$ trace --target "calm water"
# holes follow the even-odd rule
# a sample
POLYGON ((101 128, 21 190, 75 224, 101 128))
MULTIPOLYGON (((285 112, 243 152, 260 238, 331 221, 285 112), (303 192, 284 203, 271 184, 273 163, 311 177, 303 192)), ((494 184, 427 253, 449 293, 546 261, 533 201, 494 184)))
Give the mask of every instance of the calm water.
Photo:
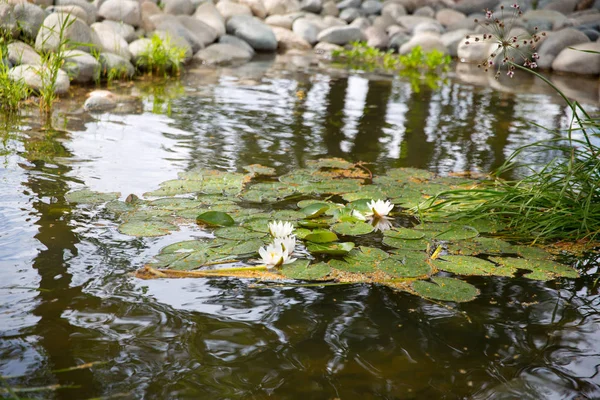
MULTIPOLYGON (((554 136, 529 122, 560 129, 569 118, 556 96, 528 76, 490 87, 486 78, 460 68, 437 90, 422 86, 417 92, 410 82, 387 77, 320 69, 302 59, 288 59, 277 65, 267 59, 235 69, 194 70, 177 82, 128 84, 114 89, 143 99, 116 113, 90 115, 79 110, 84 98, 79 94, 61 101, 58 124, 65 131, 50 135, 40 132, 36 115, 24 118, 20 127, 4 134, 0 150, 0 370, 4 387, 25 388, 61 385, 53 390, 17 393, 24 398, 59 399, 117 398, 136 399, 580 399, 600 398, 600 298, 595 283, 598 261, 593 257, 580 263, 581 279, 542 283, 516 278, 471 279, 483 292, 476 301, 447 308, 389 288, 360 285, 303 288, 259 287, 238 279, 193 279, 140 281, 130 275, 166 244, 189 237, 189 230, 158 239, 136 239, 117 233, 115 221, 93 209, 69 205, 63 197, 70 190, 85 185, 94 190, 141 194, 195 166, 233 170, 250 163, 273 165, 282 173, 315 158, 334 156, 370 162, 375 172, 402 165, 424 168, 443 174, 455 171, 487 171, 502 164, 511 151, 522 144, 554 136), (93 367, 61 372, 64 368, 94 362, 93 367)), ((556 82, 594 109, 598 102, 598 80, 558 78, 556 82)), ((554 155, 531 154, 542 161, 554 155)))

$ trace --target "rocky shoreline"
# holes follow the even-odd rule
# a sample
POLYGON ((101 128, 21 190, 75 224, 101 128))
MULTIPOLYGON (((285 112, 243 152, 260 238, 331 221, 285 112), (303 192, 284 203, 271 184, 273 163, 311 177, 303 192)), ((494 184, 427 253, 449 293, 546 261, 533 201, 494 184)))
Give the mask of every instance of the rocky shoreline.
MULTIPOLYGON (((9 74, 14 79, 22 78, 32 89, 39 89, 41 61, 40 52, 55 51, 59 44, 58 31, 68 14, 73 20, 63 34, 75 46, 67 52, 68 60, 57 78, 56 93, 68 92, 70 83, 85 84, 91 82, 100 70, 118 70, 124 76, 133 77, 141 54, 151 43, 150 35, 156 34, 185 51, 184 62, 217 65, 247 62, 258 52, 300 53, 311 52, 326 53, 358 40, 380 49, 391 49, 405 55, 418 45, 427 51, 435 49, 467 63, 479 63, 487 58, 495 45, 491 40, 464 45, 466 35, 476 37, 485 33, 475 19, 485 20, 485 9, 493 10, 496 16, 502 16, 501 6, 508 10, 513 3, 499 0, 345 0, 338 2, 331 0, 221 0, 217 2, 193 0, 164 0, 158 5, 152 0, 96 0, 92 3, 82 0, 35 0, 33 4, 22 0, 11 0, 0 5, 0 30, 12 38, 5 61, 11 67, 9 74)), ((537 46, 539 68, 567 73, 600 75, 600 55, 588 52, 600 51, 600 0, 529 0, 520 4, 523 15, 514 21, 510 35, 515 36, 544 32, 543 40, 537 46)))

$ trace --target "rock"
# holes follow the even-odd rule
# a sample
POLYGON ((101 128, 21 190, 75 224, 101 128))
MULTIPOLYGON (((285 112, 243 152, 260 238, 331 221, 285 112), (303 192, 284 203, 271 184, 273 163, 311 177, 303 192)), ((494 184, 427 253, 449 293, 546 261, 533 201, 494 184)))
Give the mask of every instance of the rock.
POLYGON ((96 22, 98 13, 96 7, 92 4, 85 0, 54 0, 54 5, 59 6, 67 6, 72 5, 77 6, 81 8, 85 11, 86 15, 85 21, 89 24, 96 22))
POLYGON ((358 9, 354 8, 345 8, 347 9, 343 9, 340 13, 339 18, 347 22, 348 23, 350 23, 361 16, 361 12, 358 9))
POLYGON ((351 42, 363 40, 364 36, 359 28, 350 26, 335 26, 323 30, 319 34, 317 38, 319 42, 325 42, 340 45, 345 45, 351 42))
POLYGON ((407 15, 407 12, 405 8, 402 4, 394 3, 388 3, 383 6, 382 11, 382 15, 385 16, 389 16, 395 20, 396 21, 397 21, 399 17, 407 15))
POLYGON ((523 13, 521 20, 527 27, 530 32, 536 27, 540 30, 556 30, 562 28, 567 20, 566 16, 559 12, 551 10, 540 10, 530 10, 523 13))
POLYGON ((501 2, 498 0, 463 0, 454 6, 454 10, 458 11, 466 15, 483 12, 481 11, 487 9, 493 10, 501 2))
POLYGON ((337 17, 339 14, 339 10, 337 7, 336 3, 332 1, 325 1, 327 2, 323 3, 323 7, 321 11, 321 15, 326 16, 332 16, 337 17))
POLYGON ((360 17, 356 19, 349 25, 352 26, 357 27, 363 31, 372 25, 369 19, 365 17, 360 17))
POLYGON ((232 35, 226 35, 228 34, 221 36, 219 39, 219 43, 226 44, 228 44, 242 48, 252 56, 254 56, 255 52, 253 48, 245 41, 232 35))
POLYGON ((264 22, 270 26, 274 26, 281 27, 285 29, 292 29, 293 24, 295 20, 301 17, 301 14, 295 13, 280 15, 272 15, 267 17, 264 22))
POLYGON ((585 43, 591 41, 584 33, 572 28, 566 28, 552 33, 539 45, 538 50, 539 59, 537 61, 538 66, 543 69, 547 69, 551 68, 553 61, 560 52, 566 48, 575 44, 585 43))
POLYGON ((277 40, 271 28, 255 17, 249 16, 235 16, 228 20, 226 26, 227 33, 230 33, 247 42, 257 51, 275 51, 277 48, 277 40))
POLYGON ((323 5, 322 0, 302 0, 300 3, 300 9, 303 11, 309 12, 317 14, 321 12, 323 8, 323 5))
POLYGON ((7 33, 11 36, 16 37, 19 31, 18 25, 15 17, 12 10, 12 8, 9 4, 0 3, 0 29, 7 33))
POLYGON ((118 95, 106 90, 95 90, 88 94, 88 98, 85 102, 83 107, 86 112, 103 112, 110 111, 129 114, 138 112, 141 106, 139 97, 124 95, 118 95))
POLYGON ((321 55, 329 57, 333 51, 340 51, 344 49, 342 46, 324 42, 320 42, 315 45, 314 50, 315 53, 321 55))
POLYGON ((424 7, 420 7, 413 12, 413 15, 417 16, 421 16, 430 18, 434 18, 435 16, 435 10, 429 6, 422 6, 424 7))
POLYGON ((314 45, 318 41, 317 39, 318 35, 321 30, 315 23, 310 20, 306 18, 300 18, 294 21, 292 30, 296 34, 312 45, 314 45))
POLYGON ((437 22, 423 22, 418 24, 414 27, 412 31, 413 35, 417 35, 416 34, 428 32, 433 33, 440 35, 444 32, 444 28, 436 21, 437 22))
POLYGON ((438 22, 443 26, 447 27, 458 24, 468 17, 464 14, 452 9, 441 9, 436 13, 435 17, 438 22))
POLYGON ((381 15, 383 16, 378 16, 373 19, 373 26, 386 30, 390 26, 395 25, 395 20, 388 15, 381 15))
POLYGON ((71 81, 77 83, 89 83, 98 78, 101 70, 101 65, 99 61, 91 55, 80 50, 70 50, 65 52, 66 59, 63 67, 67 73, 71 77, 71 81))
POLYGON ((400 26, 402 26, 412 32, 416 26, 422 23, 426 22, 435 24, 440 25, 435 19, 427 17, 416 16, 412 15, 407 15, 405 16, 401 16, 396 19, 400 26))
POLYGON ((251 10, 254 16, 255 16, 261 19, 265 19, 267 16, 267 11, 264 5, 262 0, 239 0, 240 3, 243 4, 247 5, 251 10))
POLYGON ((152 46, 152 40, 148 38, 141 38, 131 42, 129 45, 129 50, 132 56, 131 59, 134 64, 137 64, 140 57, 144 53, 152 46))
POLYGON ((483 41, 483 36, 481 33, 476 35, 470 35, 468 39, 463 40, 458 43, 457 52, 457 56, 461 62, 472 63, 476 63, 478 64, 483 62, 489 58, 492 51, 497 46, 490 40, 483 41), (474 40, 478 37, 479 41, 474 40))
MULTIPOLYGON (((147 32, 155 31, 155 26, 151 21, 151 17, 155 15, 162 15, 163 13, 161 9, 154 3, 151 1, 147 0, 142 2, 140 7, 141 9, 141 16, 142 22, 140 27, 147 32)), ((112 21, 115 22, 119 21, 112 21)))
POLYGON ((264 4, 268 15, 281 14, 286 14, 295 12, 300 10, 300 3, 296 0, 264 0, 264 4))
POLYGON ((14 6, 12 14, 22 33, 31 38, 35 38, 37 35, 47 15, 47 13, 39 6, 29 3, 21 3, 14 6))
POLYGON ((600 33, 598 30, 592 29, 581 29, 581 32, 585 34, 591 42, 592 41, 596 41, 600 37, 600 33))
POLYGON ((92 25, 100 24, 108 27, 114 32, 122 37, 129 43, 138 38, 137 34, 133 26, 119 22, 107 20, 97 23, 92 25))
POLYGON ((597 10, 589 10, 588 9, 589 13, 585 12, 579 13, 574 13, 569 16, 565 22, 565 25, 570 25, 574 27, 586 27, 594 29, 600 29, 600 12, 597 10))
MULTIPOLYGON (((26 65, 20 65, 10 69, 8 72, 9 77, 13 80, 22 80, 34 91, 38 92, 43 88, 42 75, 47 73, 42 66, 26 65)), ((58 70, 54 93, 57 94, 62 94, 67 93, 70 85, 68 75, 62 70, 58 70)))
POLYGON ((140 26, 142 21, 141 16, 141 9, 139 1, 129 0, 106 0, 100 7, 97 14, 107 20, 118 21, 137 27, 140 26))
POLYGON ((474 33, 470 30, 466 29, 451 31, 443 34, 439 37, 448 50, 448 54, 453 57, 458 57, 458 47, 460 43, 466 41, 465 37, 468 35, 472 35, 474 33))
POLYGON ((367 40, 367 44, 372 47, 380 49, 387 49, 389 45, 389 39, 386 31, 382 28, 373 26, 366 28, 363 32, 367 40))
POLYGON ((312 48, 311 44, 305 40, 300 36, 294 33, 293 31, 278 27, 273 27, 272 29, 277 39, 278 45, 278 51, 285 52, 296 49, 297 50, 308 50, 312 48))
POLYGON ((252 16, 252 12, 250 8, 246 5, 237 3, 227 0, 222 0, 217 3, 216 7, 219 12, 223 17, 226 22, 230 17, 241 15, 252 16))
POLYGON ((406 33, 402 32, 398 32, 390 36, 388 47, 396 51, 399 51, 400 47, 406 43, 410 40, 411 36, 406 33))
POLYGON ((338 18, 330 16, 325 16, 322 21, 321 27, 322 29, 321 30, 332 27, 340 26, 339 27, 343 26, 347 26, 346 22, 338 18))
POLYGON ((376 15, 381 13, 383 6, 383 5, 380 1, 374 0, 367 0, 362 3, 361 7, 360 7, 363 13, 367 15, 376 15))
POLYGON ((102 75, 111 77, 110 76, 114 74, 114 77, 120 79, 133 77, 135 70, 133 66, 130 61, 118 55, 111 53, 105 52, 101 52, 99 58, 101 66, 102 75))
POLYGON ((215 6, 210 2, 206 2, 198 6, 193 16, 198 19, 213 28, 216 32, 219 37, 225 35, 226 31, 225 26, 225 22, 223 17, 215 6))
POLYGON ((435 50, 437 50, 445 54, 449 54, 449 51, 441 40, 439 35, 427 32, 424 33, 416 34, 407 42, 402 45, 399 50, 399 54, 406 54, 412 51, 415 47, 420 46, 424 52, 429 52, 435 50))
POLYGON ((337 7, 339 10, 343 10, 347 8, 359 8, 361 5, 361 0, 342 0, 341 2, 337 3, 337 7))
POLYGON ((130 61, 132 56, 129 50, 127 41, 122 37, 113 31, 110 26, 99 23, 95 23, 91 25, 92 29, 96 32, 100 40, 103 51, 116 54, 130 61))
POLYGON ((215 65, 229 64, 246 62, 252 58, 252 54, 237 46, 223 43, 220 43, 211 45, 206 48, 201 50, 193 56, 194 61, 204 63, 204 64, 215 65))
POLYGON ((191 48, 192 54, 197 51, 205 47, 203 40, 185 27, 178 19, 176 16, 165 14, 151 16, 150 19, 156 28, 156 32, 163 32, 167 34, 172 38, 178 38, 184 40, 191 48))
POLYGON ((574 48, 564 48, 556 57, 552 63, 552 69, 556 71, 572 73, 596 75, 600 74, 600 54, 583 52, 577 50, 600 52, 600 42, 590 42, 569 46, 574 48))
POLYGON ((83 21, 68 14, 58 13, 54 13, 46 17, 41 28, 38 33, 35 43, 35 47, 37 51, 51 51, 58 48, 60 41, 59 33, 61 26, 65 26, 62 38, 67 39, 73 43, 83 43, 75 48, 89 53, 94 46, 100 47, 99 39, 96 33, 83 21), (91 46, 82 44, 91 44, 91 46))
POLYGON ((398 33, 402 33, 410 36, 408 31, 404 28, 397 25, 390 25, 386 30, 387 33, 390 38, 393 36, 398 33))
POLYGON ((565 15, 569 14, 573 12, 577 6, 579 0, 555 0, 543 6, 543 9, 557 11, 565 15))
POLYGON ((14 41, 16 42, 9 43, 7 47, 8 53, 8 59, 12 65, 41 65, 41 58, 35 50, 35 49, 23 42, 19 41, 14 41))
POLYGON ((216 41, 218 37, 217 31, 207 24, 201 21, 194 17, 186 15, 180 15, 176 17, 180 24, 188 30, 194 37, 194 41, 200 43, 203 48, 210 44, 216 41))
POLYGON ((167 0, 163 2, 164 6, 163 11, 166 13, 174 15, 191 15, 195 10, 195 8, 191 1, 192 0, 167 0))
POLYGON ((89 25, 94 22, 89 21, 85 10, 79 6, 73 5, 64 5, 62 6, 50 6, 45 10, 49 13, 60 13, 69 14, 80 19, 89 25))

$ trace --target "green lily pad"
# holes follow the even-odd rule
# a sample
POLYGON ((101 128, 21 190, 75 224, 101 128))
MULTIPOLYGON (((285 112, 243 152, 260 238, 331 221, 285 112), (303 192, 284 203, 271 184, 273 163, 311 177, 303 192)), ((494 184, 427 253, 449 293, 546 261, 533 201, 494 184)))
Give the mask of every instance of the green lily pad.
POLYGON ((168 254, 179 253, 177 254, 186 253, 190 253, 196 251, 204 251, 209 248, 213 246, 209 240, 190 240, 174 243, 163 248, 160 253, 163 254, 168 254))
POLYGON ((534 259, 545 260, 552 259, 554 256, 543 249, 539 247, 531 246, 520 245, 518 246, 513 246, 513 248, 519 256, 528 259, 534 259))
POLYGON ((576 278, 579 276, 578 272, 571 267, 548 260, 536 260, 519 258, 505 257, 492 257, 491 260, 509 268, 523 269, 533 271, 523 276, 531 279, 547 281, 555 279, 559 277, 576 278))
POLYGON ((116 192, 104 193, 98 192, 87 189, 81 189, 65 194, 65 200, 70 203, 85 204, 95 205, 105 203, 117 199, 121 194, 116 192))
POLYGON ((429 242, 423 239, 402 239, 386 236, 383 237, 383 243, 391 247, 403 250, 419 250, 423 251, 427 250, 429 242))
POLYGON ((267 236, 264 232, 259 232, 250 230, 243 227, 237 226, 230 226, 228 227, 224 227, 217 229, 213 232, 216 237, 232 240, 248 240, 260 238, 267 236))
POLYGON ((301 209, 300 212, 304 214, 306 219, 311 219, 316 218, 320 216, 326 212, 329 208, 329 204, 325 203, 314 203, 312 204, 307 206, 301 209))
POLYGON ((172 196, 182 194, 186 194, 200 192, 203 187, 203 181, 188 181, 177 179, 163 182, 159 185, 159 189, 150 192, 144 193, 144 196, 149 197, 172 196))
POLYGON ((207 263, 208 257, 206 251, 194 251, 194 252, 187 254, 173 262, 169 265, 169 269, 178 270, 182 270, 187 271, 197 269, 201 267, 207 263))
POLYGON ((405 251, 396 255, 392 255, 389 259, 383 261, 378 267, 387 274, 397 278, 413 278, 429 276, 432 270, 431 266, 427 262, 428 257, 426 253, 419 251, 405 251))
POLYGON ((117 228, 121 233, 132 236, 143 237, 153 237, 166 235, 173 231, 180 229, 177 226, 170 223, 158 220, 147 221, 133 220, 122 224, 117 228))
POLYGON ((376 199, 385 199, 389 197, 382 188, 372 185, 361 187, 359 191, 356 192, 346 193, 341 197, 348 202, 353 202, 359 200, 365 200, 370 201, 376 199))
POLYGON ((304 239, 311 242, 316 243, 327 243, 336 241, 339 239, 335 233, 328 230, 320 229, 316 229, 311 233, 305 236, 304 239))
POLYGON ((327 277, 331 273, 331 269, 329 265, 322 262, 310 265, 309 264, 310 260, 297 260, 292 263, 282 265, 281 274, 290 279, 307 280, 321 280, 327 277))
POLYGON ((393 169, 389 169, 386 174, 389 177, 397 181, 408 182, 412 179, 425 180, 433 179, 436 175, 431 172, 415 168, 395 168, 393 169))
POLYGON ((349 169, 354 168, 355 164, 339 158, 322 158, 324 159, 312 160, 308 160, 306 163, 307 167, 315 169, 327 168, 342 169, 349 169))
POLYGON ((147 264, 153 268, 166 268, 178 260, 186 257, 190 254, 186 253, 166 253, 164 254, 162 253, 154 257, 153 261, 147 264))
POLYGON ((325 254, 337 256, 347 255, 356 245, 352 242, 343 242, 339 243, 335 243, 309 243, 307 246, 308 251, 314 254, 325 254))
POLYGON ((177 210, 197 208, 202 204, 196 200, 184 198, 179 198, 169 197, 167 198, 163 198, 157 199, 148 203, 149 206, 156 208, 168 210, 177 210))
POLYGON ((448 243, 447 249, 450 254, 461 255, 493 254, 498 254, 515 253, 513 248, 514 246, 507 242, 497 238, 478 237, 471 239, 448 243))
POLYGON ((210 250, 210 254, 217 257, 212 257, 213 259, 222 258, 226 256, 232 256, 241 257, 256 254, 259 248, 265 245, 264 240, 257 238, 256 239, 236 241, 229 241, 217 242, 220 244, 210 250))
POLYGON ((342 271, 356 273, 364 273, 375 272, 378 268, 379 263, 388 258, 390 255, 381 249, 369 247, 361 246, 352 250, 344 258, 344 260, 335 260, 328 261, 331 267, 342 271))
POLYGON ((105 206, 106 210, 112 213, 117 214, 121 214, 125 213, 130 212, 135 209, 136 206, 119 200, 112 200, 105 204, 105 206))
POLYGON ((410 240, 421 239, 426 235, 422 231, 418 231, 413 229, 399 227, 388 230, 384 232, 384 236, 387 237, 401 239, 410 240))
POLYGON ((406 190, 398 197, 393 197, 391 202, 397 206, 405 208, 413 208, 419 206, 422 202, 426 200, 426 199, 420 191, 416 190, 406 190))
POLYGON ((462 240, 476 237, 480 234, 476 229, 470 226, 466 225, 453 225, 438 233, 434 237, 439 240, 462 240))
POLYGON ((456 225, 459 224, 471 226, 481 233, 496 233, 506 228, 506 224, 497 220, 488 218, 478 218, 476 219, 459 219, 451 222, 456 225))
POLYGON ((272 176, 276 174, 275 168, 263 166, 259 164, 252 164, 250 165, 244 166, 243 169, 255 175, 257 175, 272 176))
POLYGON ((228 214, 224 212, 218 211, 209 211, 198 215, 196 219, 197 223, 201 224, 205 224, 211 226, 232 226, 235 222, 233 218, 228 214))
POLYGON ((305 218, 305 214, 299 211, 293 210, 278 210, 273 213, 270 217, 272 220, 276 220, 291 221, 303 219, 305 218))
POLYGON ((414 291, 421 296, 427 298, 435 300, 459 302, 467 302, 476 298, 480 293, 478 289, 472 285, 468 283, 458 279, 446 277, 433 277, 430 279, 434 282, 420 281, 415 281, 412 285, 414 291))
POLYGON ((298 239, 302 240, 308 235, 312 233, 312 230, 304 228, 296 228, 294 231, 294 233, 298 239))
POLYGON ((508 277, 513 276, 517 269, 506 266, 498 266, 488 261, 476 257, 456 255, 447 255, 432 261, 435 267, 441 270, 461 275, 497 276, 504 276, 508 277))
POLYGON ((243 226, 246 228, 250 229, 257 232, 269 233, 270 231, 268 226, 271 221, 273 221, 269 218, 270 219, 264 218, 256 218, 254 219, 250 219, 244 222, 243 226))
POLYGON ((373 232, 374 229, 373 226, 367 223, 359 221, 360 222, 343 222, 337 223, 332 226, 333 231, 337 233, 342 235, 353 236, 364 235, 373 232))
POLYGON ((328 218, 317 218, 319 219, 303 220, 298 221, 298 224, 303 227, 308 228, 324 228, 328 227, 332 219, 328 218))

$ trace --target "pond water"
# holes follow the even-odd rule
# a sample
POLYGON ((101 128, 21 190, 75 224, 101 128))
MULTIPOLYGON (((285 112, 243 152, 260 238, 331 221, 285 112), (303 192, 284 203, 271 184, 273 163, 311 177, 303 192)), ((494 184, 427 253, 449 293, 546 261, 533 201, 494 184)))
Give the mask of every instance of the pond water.
MULTIPOLYGON (((162 238, 138 239, 118 233, 115 221, 108 215, 64 201, 67 191, 85 186, 98 191, 140 195, 180 172, 198 166, 234 171, 254 162, 274 167, 282 174, 312 159, 334 157, 367 162, 376 173, 392 167, 420 167, 443 175, 457 171, 488 171, 499 166, 516 147, 554 135, 535 124, 557 129, 568 123, 568 114, 556 95, 529 76, 496 83, 460 65, 439 88, 415 85, 401 78, 324 68, 300 58, 259 60, 238 68, 190 70, 181 80, 117 85, 114 90, 142 98, 117 112, 91 115, 81 111, 84 88, 60 102, 58 124, 65 129, 51 134, 41 131, 35 112, 4 133, 0 153, 0 362, 1 388, 12 387, 21 398, 66 399, 112 398, 179 399, 514 399, 600 399, 600 298, 595 275, 599 261, 593 255, 579 264, 581 279, 539 282, 521 278, 469 278, 483 293, 473 302, 445 306, 385 287, 362 285, 296 287, 253 285, 251 281, 225 278, 141 281, 130 275, 167 244, 190 237, 187 229, 162 238), (60 370, 92 362, 88 368, 60 370)), ((598 80, 556 77, 556 83, 595 110, 598 104, 598 80)), ((553 154, 530 154, 543 161, 553 154)), ((17 398, 4 389, 0 397, 17 398)))

